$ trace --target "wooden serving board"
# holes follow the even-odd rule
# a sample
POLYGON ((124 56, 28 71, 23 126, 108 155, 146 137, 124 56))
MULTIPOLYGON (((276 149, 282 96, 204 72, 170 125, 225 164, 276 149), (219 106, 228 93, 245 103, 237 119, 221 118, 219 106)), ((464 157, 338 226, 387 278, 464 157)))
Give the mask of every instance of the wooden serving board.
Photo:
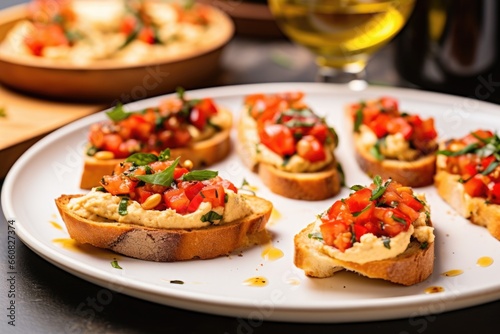
POLYGON ((0 85, 0 110, 5 111, 0 117, 0 179, 3 179, 12 165, 21 155, 25 151, 38 140, 52 131, 73 121, 96 112, 104 109, 105 105, 91 104, 75 104, 64 102, 60 102, 45 100, 24 95, 10 90, 0 85))

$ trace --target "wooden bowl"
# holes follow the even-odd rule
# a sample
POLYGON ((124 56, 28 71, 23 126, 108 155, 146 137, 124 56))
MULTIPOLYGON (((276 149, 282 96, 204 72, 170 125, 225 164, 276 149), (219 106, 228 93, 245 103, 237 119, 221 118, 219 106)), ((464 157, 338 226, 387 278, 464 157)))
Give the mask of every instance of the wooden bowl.
MULTIPOLYGON (((222 51, 234 34, 234 25, 230 17, 220 10, 211 6, 205 5, 209 7, 215 17, 214 21, 217 26, 217 35, 210 45, 200 47, 181 56, 167 56, 147 62, 133 63, 125 63, 115 60, 98 60, 86 65, 79 66, 71 63, 31 56, 23 56, 0 53, 0 83, 12 89, 40 97, 77 102, 112 102, 121 101, 125 103, 174 91, 178 87, 189 89, 204 86, 217 75, 222 51)), ((22 4, 0 11, 0 43, 4 40, 7 34, 15 24, 26 17, 26 5, 22 4)))

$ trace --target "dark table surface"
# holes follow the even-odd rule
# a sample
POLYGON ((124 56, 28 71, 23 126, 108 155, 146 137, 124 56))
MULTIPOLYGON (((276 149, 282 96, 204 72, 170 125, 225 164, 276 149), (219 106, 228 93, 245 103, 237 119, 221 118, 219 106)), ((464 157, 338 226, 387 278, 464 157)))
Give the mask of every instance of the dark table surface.
MULTIPOLYGON (((70 274, 47 262, 28 248, 18 238, 15 251, 17 269, 15 285, 15 327, 9 325, 8 309, 11 297, 9 297, 7 245, 7 222, 0 208, 0 238, 2 246, 0 265, 1 270, 0 299, 1 316, 0 333, 141 333, 145 332, 196 333, 200 332, 219 333, 333 333, 365 333, 373 331, 377 333, 425 333, 462 332, 469 327, 480 333, 496 327, 500 313, 500 301, 459 310, 396 320, 358 323, 312 324, 284 323, 267 321, 250 324, 243 319, 210 315, 164 306, 114 292, 110 301, 104 306, 88 307, 82 312, 82 306, 94 299, 102 288, 70 274)), ((223 69, 218 83, 222 85, 271 82, 299 82, 315 80, 315 66, 309 53, 283 39, 260 39, 236 36, 225 51, 223 61, 223 69)), ((369 83, 406 87, 411 86, 399 78, 392 66, 393 55, 390 44, 374 57, 367 69, 369 83)), ((2 0, 0 9, 21 2, 17 0, 2 0)))

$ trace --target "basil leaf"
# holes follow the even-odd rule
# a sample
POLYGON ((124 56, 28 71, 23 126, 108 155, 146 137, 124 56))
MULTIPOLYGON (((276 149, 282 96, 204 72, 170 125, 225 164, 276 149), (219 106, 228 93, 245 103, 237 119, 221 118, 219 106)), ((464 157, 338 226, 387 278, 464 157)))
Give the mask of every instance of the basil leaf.
POLYGON ((221 215, 214 211, 209 211, 209 212, 202 216, 201 219, 202 222, 208 222, 212 223, 216 220, 218 220, 222 219, 222 215, 221 215))
POLYGON ((381 142, 377 141, 374 146, 371 147, 369 152, 377 161, 381 161, 384 160, 384 156, 381 152, 380 147, 380 143, 381 142))
POLYGON ((174 162, 174 163, 161 172, 148 175, 141 175, 133 176, 136 178, 147 183, 165 186, 168 187, 170 186, 174 179, 173 177, 175 169, 180 159, 179 156, 174 162))
POLYGON ((123 120, 127 118, 132 114, 128 112, 127 112, 123 109, 123 105, 120 103, 118 103, 114 108, 109 111, 106 112, 106 114, 111 120, 115 122, 123 120))
POLYGON ((462 149, 458 151, 442 150, 437 151, 437 154, 445 155, 446 156, 453 157, 470 153, 476 150, 479 146, 479 144, 477 143, 471 143, 462 149))
POLYGON ((350 187, 351 190, 356 191, 363 189, 364 189, 364 187, 360 185, 354 185, 350 187))
POLYGON ((165 161, 169 159, 170 159, 171 155, 170 149, 166 149, 160 152, 160 154, 158 156, 158 161, 165 161))
POLYGON ((375 175, 374 181, 376 188, 372 190, 372 196, 370 197, 370 201, 375 200, 382 196, 387 188, 387 187, 392 180, 390 178, 383 186, 382 183, 382 179, 378 174, 376 177, 375 175))
POLYGON ((362 124, 363 118, 362 108, 360 107, 356 112, 355 116, 354 129, 355 132, 359 132, 361 124, 362 124))
POLYGON ((500 163, 499 161, 493 161, 495 162, 491 162, 486 169, 482 172, 480 173, 483 175, 487 175, 494 171, 499 165, 500 163))
POLYGON ((120 201, 118 208, 118 211, 119 215, 124 216, 128 214, 127 208, 128 204, 129 198, 125 196, 123 196, 120 201))
POLYGON ((200 181, 212 179, 218 175, 218 171, 204 170, 194 170, 183 175, 182 178, 183 181, 194 181, 192 180, 200 181))
POLYGON ((138 166, 143 166, 153 162, 158 161, 158 157, 154 154, 150 153, 134 153, 125 160, 127 162, 131 162, 135 165, 138 166))
POLYGON ((337 172, 339 173, 340 183, 340 184, 343 188, 346 184, 345 183, 345 174, 343 170, 343 168, 340 162, 337 162, 337 172))

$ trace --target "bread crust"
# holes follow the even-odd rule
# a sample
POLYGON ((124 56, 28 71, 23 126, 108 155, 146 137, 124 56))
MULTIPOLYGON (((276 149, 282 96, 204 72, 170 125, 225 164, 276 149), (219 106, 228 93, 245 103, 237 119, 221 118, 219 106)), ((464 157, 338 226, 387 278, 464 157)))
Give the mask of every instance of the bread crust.
POLYGON ((258 235, 266 232, 265 227, 270 217, 273 206, 271 202, 255 196, 243 195, 253 210, 252 214, 237 221, 221 225, 211 225, 205 228, 195 229, 169 229, 151 228, 137 225, 108 222, 104 219, 100 221, 94 221, 80 217, 68 209, 67 205, 71 198, 83 195, 63 195, 55 200, 56 205, 69 233, 70 237, 80 243, 92 245, 96 247, 108 249, 127 256, 144 260, 162 262, 169 262, 196 259, 208 259, 229 254, 237 249, 250 246, 254 241, 259 240, 258 235))
MULTIPOLYGON (((192 144, 186 147, 174 148, 170 149, 171 157, 174 159, 178 157, 182 158, 182 162, 189 160, 193 163, 193 168, 201 168, 212 165, 225 159, 229 154, 231 150, 231 144, 230 135, 231 127, 223 129, 207 139, 192 144)), ((85 155, 84 158, 84 164, 80 182, 80 188, 85 189, 89 189, 100 185, 100 181, 103 175, 109 175, 113 172, 114 166, 126 159, 117 159, 101 160, 85 155)), ((222 109, 221 112, 225 112, 232 120, 232 114, 228 111, 222 109)))
POLYGON ((330 164, 320 171, 312 173, 292 173, 280 170, 269 164, 260 163, 257 168, 257 173, 263 182, 272 192, 289 198, 303 200, 314 201, 326 199, 334 196, 339 193, 341 184, 336 162, 330 164))
POLYGON ((335 259, 323 253, 308 235, 313 231, 314 223, 311 223, 296 235, 294 239, 295 250, 294 257, 294 262, 297 267, 303 269, 307 276, 319 278, 324 278, 333 276, 335 272, 342 270, 348 270, 370 278, 381 279, 389 281, 393 283, 409 286, 424 281, 432 274, 434 266, 434 242, 428 244, 424 249, 416 239, 412 239, 405 252, 394 258, 369 262, 362 264, 335 259))
POLYGON ((244 165, 254 172, 257 173, 263 182, 272 192, 285 197, 293 199, 312 201, 322 200, 333 197, 340 192, 342 182, 341 177, 337 168, 337 161, 334 161, 321 170, 316 172, 296 173, 284 171, 277 168, 270 164, 258 161, 256 148, 253 142, 247 138, 247 130, 243 115, 237 125, 237 139, 236 149, 238 154, 244 165))
POLYGON ((485 227, 496 239, 500 240, 500 205, 492 204, 487 204, 485 199, 482 198, 472 197, 465 193, 464 187, 459 181, 461 175, 452 174, 439 169, 435 176, 435 186, 439 195, 458 213, 462 216, 470 220, 474 224, 485 227))
POLYGON ((353 137, 355 152, 355 157, 359 166, 368 176, 373 177, 379 175, 385 179, 391 178, 396 181, 404 185, 412 187, 421 187, 433 184, 436 167, 436 155, 432 154, 424 156, 414 161, 401 161, 393 159, 386 159, 379 161, 365 148, 361 141, 359 133, 354 133, 353 137))

